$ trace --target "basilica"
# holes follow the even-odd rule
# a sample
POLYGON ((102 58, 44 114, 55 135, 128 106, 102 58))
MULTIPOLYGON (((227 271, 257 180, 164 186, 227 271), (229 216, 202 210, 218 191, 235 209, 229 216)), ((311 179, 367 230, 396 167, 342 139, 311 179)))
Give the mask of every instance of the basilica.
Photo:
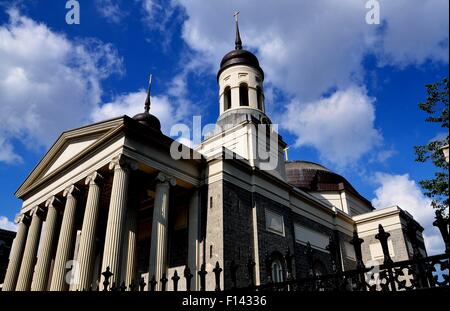
MULTIPOLYGON (((254 262, 254 283, 258 285, 268 281, 280 282, 288 277, 287 272, 299 277, 308 274, 307 245, 314 253, 313 268, 316 274, 327 274, 337 269, 341 271, 356 269, 357 258, 352 240, 355 231, 363 241, 361 247, 363 263, 383 260, 382 246, 375 237, 381 224, 390 235, 388 242, 390 256, 394 262, 412 258, 413 250, 405 232, 407 223, 415 222, 422 253, 426 255, 422 234, 423 229, 410 214, 395 205, 378 210, 342 176, 319 164, 300 160, 287 161, 285 157, 286 144, 265 111, 264 72, 256 56, 243 48, 237 20, 235 48, 223 57, 217 74, 219 113, 216 129, 207 134, 201 144, 191 149, 162 134, 160 120, 150 113, 150 88, 142 113, 133 117, 123 116, 63 132, 18 189, 16 195, 23 203, 16 219, 18 230, 13 244, 2 291, 39 291, 96 290, 102 282, 102 272, 109 268, 112 282, 128 285, 142 278, 159 280, 176 272, 181 275, 187 266, 194 275, 191 289, 200 290, 198 272, 202 265, 210 272, 218 262, 223 269, 220 288, 229 289, 234 282, 238 286, 248 286, 246 273, 238 273, 235 280, 230 269, 245 269, 249 261, 254 262), (330 239, 337 245, 338 255, 334 263, 330 258, 330 239), (174 150, 187 149, 189 157, 174 157, 174 150), (291 254, 292 269, 287 269, 286 254, 291 254)), ((215 290, 214 272, 206 275, 206 290, 215 290)))

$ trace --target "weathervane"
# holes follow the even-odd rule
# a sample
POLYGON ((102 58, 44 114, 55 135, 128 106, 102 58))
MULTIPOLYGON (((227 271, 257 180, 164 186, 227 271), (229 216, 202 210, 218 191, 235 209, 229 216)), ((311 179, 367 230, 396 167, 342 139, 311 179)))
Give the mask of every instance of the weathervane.
POLYGON ((240 36, 239 30, 238 19, 240 13, 241 12, 237 11, 232 15, 234 15, 236 24, 236 31, 235 48, 237 50, 241 50, 242 48, 242 42, 240 36))
POLYGON ((146 99, 144 108, 146 113, 149 113, 151 101, 150 102, 150 97, 152 82, 152 74, 150 74, 149 79, 149 84, 148 88, 147 97, 146 99))
POLYGON ((235 21, 238 22, 238 17, 240 13, 240 11, 235 11, 233 15, 235 17, 235 21))

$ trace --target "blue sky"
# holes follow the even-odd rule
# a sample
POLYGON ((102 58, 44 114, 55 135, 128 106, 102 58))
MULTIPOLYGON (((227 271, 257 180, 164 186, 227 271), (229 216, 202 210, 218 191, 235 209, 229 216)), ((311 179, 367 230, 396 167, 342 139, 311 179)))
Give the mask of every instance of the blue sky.
POLYGON ((433 166, 414 162, 413 146, 449 134, 438 127, 424 122, 425 116, 416 105, 425 99, 425 85, 439 80, 448 75, 448 0, 412 0, 379 1, 381 22, 378 26, 365 23, 365 0, 333 1, 213 1, 177 0, 169 1, 147 0, 80 0, 80 25, 67 25, 65 1, 0 1, 0 218, 0 225, 9 229, 21 202, 14 198, 14 192, 61 132, 85 124, 124 114, 132 115, 142 110, 149 72, 153 73, 152 112, 160 118, 165 134, 176 122, 191 123, 193 115, 201 115, 203 124, 214 123, 218 115, 218 100, 215 76, 222 56, 233 48, 234 36, 233 11, 240 10, 241 33, 244 47, 257 55, 266 74, 265 85, 266 105, 269 115, 280 127, 281 134, 290 147, 289 158, 318 162, 342 174, 378 208, 396 204, 411 212, 426 228, 425 234, 430 252, 438 252, 442 247, 437 231, 430 227, 433 215, 428 201, 421 193, 417 182, 432 175, 433 166))

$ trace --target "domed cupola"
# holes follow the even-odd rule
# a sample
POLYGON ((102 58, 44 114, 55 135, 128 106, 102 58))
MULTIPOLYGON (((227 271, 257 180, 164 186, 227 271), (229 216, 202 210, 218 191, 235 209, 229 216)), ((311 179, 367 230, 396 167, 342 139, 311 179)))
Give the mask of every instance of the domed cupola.
POLYGON ((235 65, 244 65, 252 67, 256 69, 260 72, 262 78, 264 77, 264 73, 260 66, 257 58, 254 54, 249 51, 242 49, 242 41, 240 35, 238 22, 237 17, 238 12, 236 15, 236 30, 235 49, 226 54, 223 58, 220 64, 220 68, 217 75, 218 79, 220 75, 225 69, 235 65))
POLYGON ((251 119, 266 123, 271 123, 269 119, 265 114, 263 85, 264 77, 264 73, 256 56, 252 53, 242 48, 242 42, 239 29, 238 18, 239 11, 235 15, 236 31, 235 48, 224 56, 220 64, 220 68, 217 74, 217 81, 219 85, 220 113, 217 124, 221 126, 227 126, 231 124, 236 124, 242 121, 251 119))
POLYGON ((161 125, 159 119, 155 116, 149 113, 150 109, 151 101, 150 97, 152 81, 152 75, 150 75, 148 90, 146 100, 144 106, 144 112, 138 114, 133 117, 133 119, 146 126, 150 128, 159 132, 161 132, 161 125))

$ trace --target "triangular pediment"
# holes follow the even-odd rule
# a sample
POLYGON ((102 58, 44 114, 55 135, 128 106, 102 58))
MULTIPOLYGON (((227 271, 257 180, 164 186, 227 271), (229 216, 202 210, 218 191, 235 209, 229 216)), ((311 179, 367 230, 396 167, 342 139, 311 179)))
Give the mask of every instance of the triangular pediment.
POLYGON ((118 128, 123 124, 123 117, 114 119, 94 124, 71 130, 64 132, 60 136, 33 170, 16 192, 16 196, 20 197, 35 185, 50 177, 75 159, 94 147, 100 141, 118 128))

